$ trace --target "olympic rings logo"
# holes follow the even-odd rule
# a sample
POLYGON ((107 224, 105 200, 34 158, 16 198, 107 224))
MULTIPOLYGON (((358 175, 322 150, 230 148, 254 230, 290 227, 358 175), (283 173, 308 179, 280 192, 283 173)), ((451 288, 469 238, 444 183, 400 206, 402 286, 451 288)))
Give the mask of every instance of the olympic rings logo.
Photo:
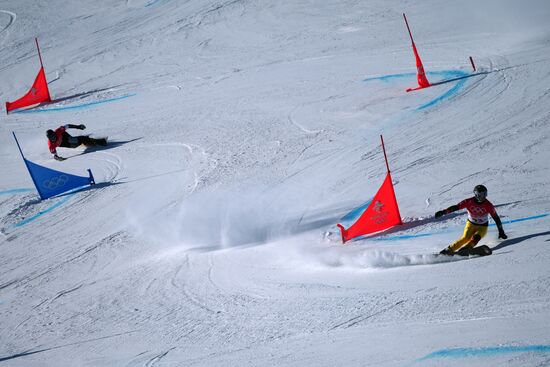
POLYGON ((484 209, 486 208, 480 207, 475 206, 471 208, 471 212, 474 214, 479 215, 483 215, 487 214, 487 211, 484 209))
POLYGON ((43 186, 48 189, 51 190, 61 187, 65 185, 69 179, 69 177, 65 175, 60 175, 44 181, 43 186))

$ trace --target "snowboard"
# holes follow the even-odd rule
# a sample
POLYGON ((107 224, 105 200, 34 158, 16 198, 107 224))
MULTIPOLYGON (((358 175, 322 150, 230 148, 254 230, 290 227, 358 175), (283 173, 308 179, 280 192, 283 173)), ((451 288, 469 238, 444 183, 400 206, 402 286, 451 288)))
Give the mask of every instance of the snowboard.
POLYGON ((448 256, 487 256, 492 254, 492 252, 491 248, 486 245, 482 245, 472 248, 462 248, 458 251, 456 253, 448 255, 439 254, 437 255, 448 256))
POLYGON ((108 137, 106 136, 102 137, 97 137, 89 138, 91 141, 88 143, 83 144, 87 147, 104 146, 106 146, 108 142, 108 137))

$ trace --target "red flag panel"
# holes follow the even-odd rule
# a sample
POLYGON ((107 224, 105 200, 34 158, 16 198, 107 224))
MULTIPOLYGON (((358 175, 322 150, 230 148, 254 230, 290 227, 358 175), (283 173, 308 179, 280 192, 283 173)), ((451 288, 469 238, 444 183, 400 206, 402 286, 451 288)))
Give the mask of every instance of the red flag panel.
POLYGON ((9 112, 16 109, 33 105, 44 102, 51 102, 51 100, 47 82, 45 75, 44 69, 42 66, 30 90, 24 96, 17 100, 13 102, 6 102, 6 110, 9 114, 9 112))
POLYGON ((422 62, 418 54, 415 44, 413 42, 413 50, 415 57, 416 61, 417 73, 417 81, 419 86, 423 88, 429 87, 431 85, 430 84, 426 77, 422 62))
POLYGON ((346 230, 342 225, 338 224, 338 226, 341 230, 343 243, 356 237, 381 231, 402 223, 398 206, 390 174, 389 171, 382 185, 376 194, 369 206, 361 216, 351 227, 346 230))
POLYGON ((403 12, 403 15, 406 25, 410 37, 415 58, 417 70, 417 80, 419 87, 415 88, 410 88, 406 90, 408 92, 428 87, 432 86, 431 85, 426 77, 422 62, 417 51, 411 31, 405 14, 403 12))

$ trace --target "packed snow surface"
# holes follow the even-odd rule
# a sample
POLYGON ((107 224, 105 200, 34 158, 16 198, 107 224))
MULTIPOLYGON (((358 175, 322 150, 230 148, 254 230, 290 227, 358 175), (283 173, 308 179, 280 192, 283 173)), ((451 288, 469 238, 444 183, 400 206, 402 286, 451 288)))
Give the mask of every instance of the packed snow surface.
POLYGON ((13 366, 491 366, 550 366, 550 3, 546 1, 502 1, 216 0, 36 1, 0 1, 0 100, 13 101, 27 92, 40 67, 34 40, 38 37, 53 103, 0 117, 0 365, 13 366), (494 225, 481 243, 493 247, 493 256, 464 258, 434 255, 461 236, 467 215, 460 211, 436 220, 432 214, 471 196, 476 184, 486 184, 509 238, 499 241, 494 225), (383 134, 394 186, 404 224, 378 236, 341 244, 337 223, 350 226, 378 190, 387 172, 379 136, 383 134), (11 133, 15 131, 27 160, 79 176, 92 169, 98 185, 40 202, 11 133), (86 134, 109 137, 109 147, 58 149, 67 161, 55 162, 47 148, 45 130, 69 123, 87 125, 86 134), (415 61, 402 13, 406 14, 432 88, 407 93, 405 89, 417 86, 415 61))

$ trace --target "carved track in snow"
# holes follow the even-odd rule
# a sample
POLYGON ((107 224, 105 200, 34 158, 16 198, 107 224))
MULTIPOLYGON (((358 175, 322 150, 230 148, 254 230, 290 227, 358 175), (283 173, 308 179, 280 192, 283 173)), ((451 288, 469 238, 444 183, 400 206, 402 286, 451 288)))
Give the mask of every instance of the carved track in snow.
POLYGON ((0 10, 0 13, 7 14, 9 17, 10 18, 8 23, 0 30, 0 34, 1 34, 6 31, 12 26, 15 21, 17 17, 15 13, 5 10, 0 10))

